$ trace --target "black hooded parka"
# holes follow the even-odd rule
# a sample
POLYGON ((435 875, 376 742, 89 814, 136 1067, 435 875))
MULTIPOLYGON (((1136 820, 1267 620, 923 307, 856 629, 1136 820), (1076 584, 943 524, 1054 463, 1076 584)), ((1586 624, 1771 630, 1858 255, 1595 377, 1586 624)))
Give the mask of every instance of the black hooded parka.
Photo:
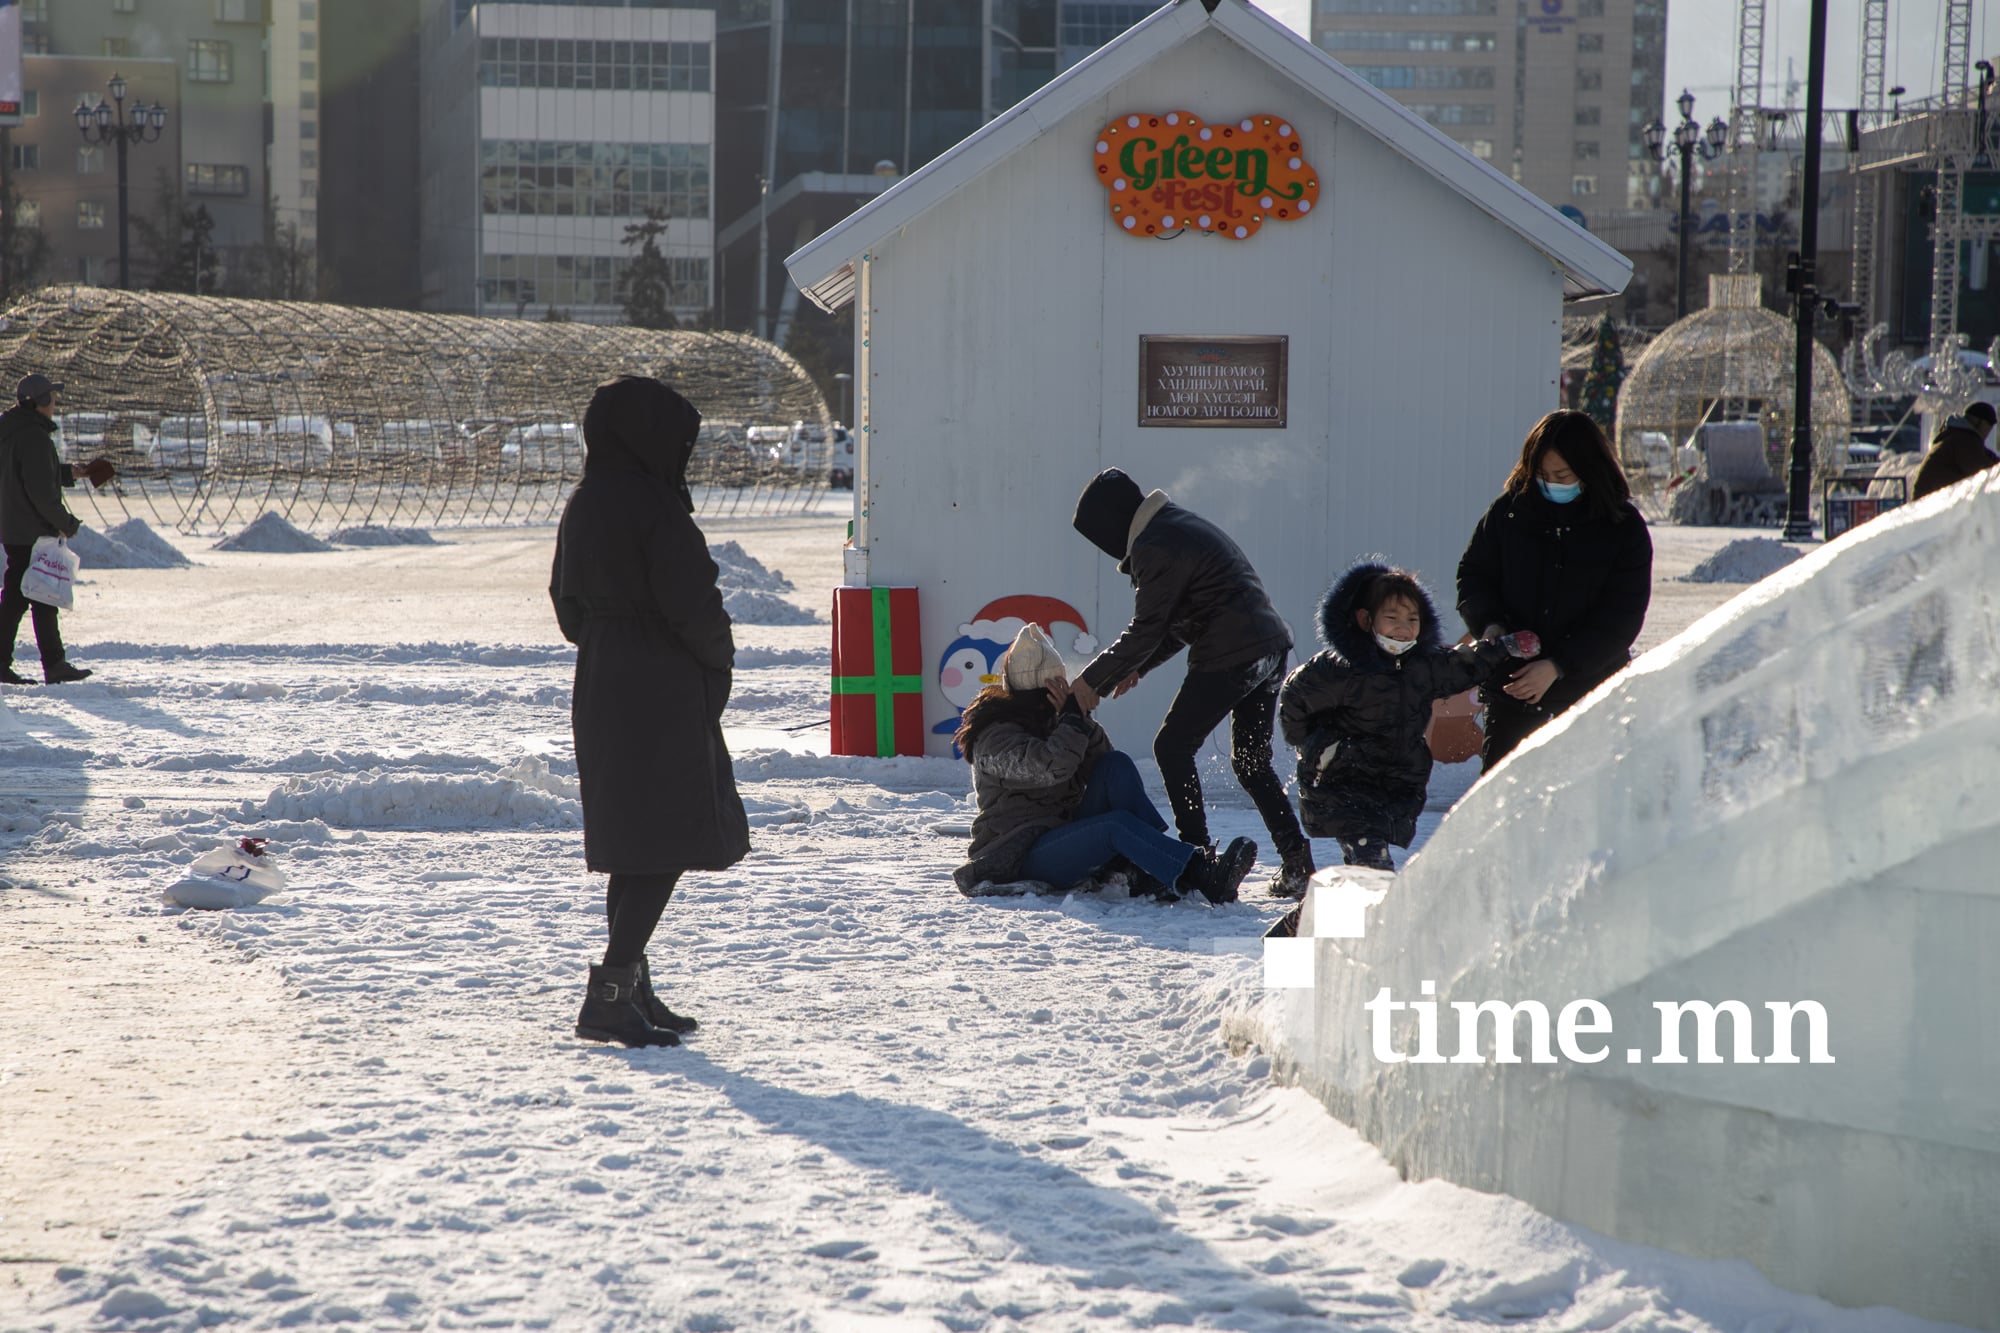
POLYGON ((1511 659, 1496 639, 1450 649, 1443 645, 1436 606, 1426 592, 1419 603, 1420 627, 1415 646, 1397 657, 1384 652, 1354 617, 1370 583, 1389 568, 1366 560, 1348 569, 1327 593, 1319 610, 1319 634, 1326 648, 1292 672, 1280 692, 1280 726, 1287 742, 1299 750, 1298 788, 1302 821, 1309 836, 1382 839, 1408 847, 1425 804, 1433 760, 1425 736, 1434 702, 1502 675, 1511 659), (1335 750, 1323 769, 1319 765, 1329 745, 1335 750))
POLYGON ((587 866, 594 872, 644 874, 727 868, 749 851, 747 822, 719 721, 731 690, 734 641, 704 537, 694 522, 685 474, 701 419, 693 405, 657 380, 627 376, 598 387, 583 420, 586 455, 583 478, 567 505, 558 532, 550 592, 562 634, 578 648, 571 718, 583 808, 587 866))

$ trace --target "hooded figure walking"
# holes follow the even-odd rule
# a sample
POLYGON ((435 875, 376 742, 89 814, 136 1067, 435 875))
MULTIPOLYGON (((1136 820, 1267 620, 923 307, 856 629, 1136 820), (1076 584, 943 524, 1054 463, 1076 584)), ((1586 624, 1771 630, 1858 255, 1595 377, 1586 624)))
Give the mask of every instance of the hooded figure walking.
MULTIPOLYGON (((1273 763, 1273 728, 1293 634, 1274 608, 1245 552, 1218 526, 1171 502, 1163 490, 1144 494, 1128 475, 1113 467, 1098 474, 1081 492, 1072 527, 1113 559, 1134 584, 1135 610, 1126 628, 1082 672, 1074 688, 1086 712, 1103 696, 1119 697, 1186 647, 1189 670, 1156 736, 1154 750, 1181 839, 1213 853, 1195 754, 1225 717, 1232 721, 1232 771, 1259 809, 1283 862, 1269 889, 1274 895, 1299 897, 1314 870, 1311 848, 1273 763)), ((1256 859, 1256 846, 1248 839, 1237 839, 1218 857, 1221 882, 1238 885, 1256 859)))
POLYGON ((645 950, 680 875, 690 870, 724 870, 748 854, 748 827, 719 721, 731 691, 734 639, 685 476, 702 416, 685 398, 655 379, 625 376, 598 387, 584 416, 585 469, 559 526, 550 590, 561 632, 578 650, 571 712, 589 870, 609 875, 606 902, 609 937, 602 964, 592 967, 576 1035, 630 1046, 675 1045, 697 1022, 670 1010, 653 992, 645 950))

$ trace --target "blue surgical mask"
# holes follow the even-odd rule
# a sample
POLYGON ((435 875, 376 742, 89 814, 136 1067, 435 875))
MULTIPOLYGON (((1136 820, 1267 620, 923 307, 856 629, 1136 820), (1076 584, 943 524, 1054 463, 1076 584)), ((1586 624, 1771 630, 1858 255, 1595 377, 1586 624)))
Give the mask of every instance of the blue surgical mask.
POLYGON ((1559 505, 1571 503, 1580 495, 1582 488, 1581 483, 1574 483, 1559 485, 1538 478, 1537 483, 1543 496, 1551 502, 1559 505))

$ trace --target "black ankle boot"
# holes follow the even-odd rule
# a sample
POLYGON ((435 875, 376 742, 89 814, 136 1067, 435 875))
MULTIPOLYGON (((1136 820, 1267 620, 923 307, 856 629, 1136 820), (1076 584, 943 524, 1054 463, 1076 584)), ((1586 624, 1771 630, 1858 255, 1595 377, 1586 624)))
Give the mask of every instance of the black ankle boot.
POLYGON ((641 1007, 638 990, 639 969, 637 964, 624 967, 591 966, 586 998, 578 1017, 575 1029, 577 1037, 595 1041, 614 1041, 630 1047, 679 1045, 676 1033, 655 1026, 641 1007))
POLYGON ((691 1017, 677 1014, 658 998, 651 986, 649 961, 642 955, 638 966, 638 994, 641 1008, 654 1027, 678 1034, 691 1033, 699 1027, 698 1021, 691 1017))
POLYGON ((1268 884, 1267 891, 1271 897, 1297 900, 1304 897, 1316 868, 1309 848, 1304 851, 1285 858, 1279 871, 1268 884))
POLYGON ((18 673, 10 663, 0 667, 0 682, 15 685, 30 685, 34 683, 31 679, 18 673))

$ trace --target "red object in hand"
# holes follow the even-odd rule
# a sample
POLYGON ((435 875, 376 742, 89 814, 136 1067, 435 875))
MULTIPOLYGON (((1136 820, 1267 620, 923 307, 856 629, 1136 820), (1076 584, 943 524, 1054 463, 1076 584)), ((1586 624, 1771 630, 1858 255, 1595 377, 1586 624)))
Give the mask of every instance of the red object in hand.
POLYGON ((1523 630, 1504 636, 1500 641, 1512 656, 1523 659, 1531 659, 1540 655, 1541 647, 1539 636, 1534 631, 1523 630))

